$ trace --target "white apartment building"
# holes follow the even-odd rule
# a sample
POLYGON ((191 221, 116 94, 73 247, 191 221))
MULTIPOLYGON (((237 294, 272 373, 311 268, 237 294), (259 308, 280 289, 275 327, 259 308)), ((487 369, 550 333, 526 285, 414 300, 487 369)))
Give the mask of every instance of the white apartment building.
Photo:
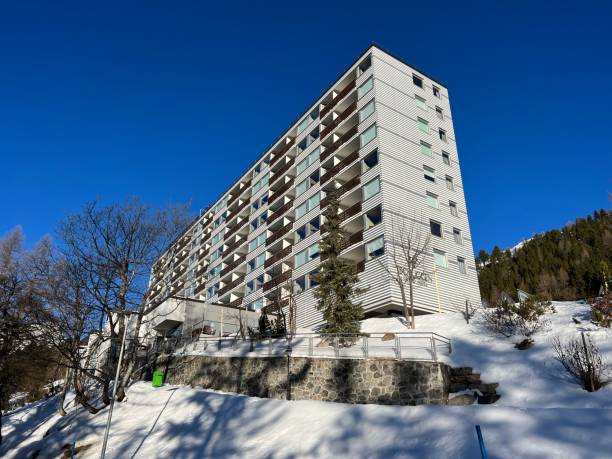
POLYGON ((424 234, 431 234, 425 265, 431 279, 415 288, 415 300, 418 313, 424 313, 462 309, 467 301, 476 306, 481 302, 448 90, 444 85, 373 44, 367 49, 239 179, 197 218, 156 264, 151 275, 152 303, 160 303, 169 296, 179 296, 256 310, 262 309, 292 280, 296 297, 298 326, 308 326, 322 321, 313 296, 314 278, 320 264, 319 247, 327 193, 333 189, 340 193, 343 227, 350 238, 342 256, 358 264, 360 286, 368 289, 359 299, 368 315, 383 315, 403 309, 399 290, 386 273, 382 263, 389 263, 389 250, 396 240, 393 231, 404 225, 412 225, 424 234))

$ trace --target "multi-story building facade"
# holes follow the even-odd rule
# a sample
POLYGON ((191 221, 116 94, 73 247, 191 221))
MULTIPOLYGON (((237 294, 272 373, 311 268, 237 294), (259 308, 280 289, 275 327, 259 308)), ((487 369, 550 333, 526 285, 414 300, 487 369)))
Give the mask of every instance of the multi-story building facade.
POLYGON ((463 309, 466 299, 476 306, 480 299, 467 211, 447 87, 376 46, 371 46, 316 101, 219 199, 199 216, 156 264, 151 277, 152 302, 160 302, 168 296, 182 296, 257 310, 263 308, 292 282, 297 308, 297 325, 312 325, 322 320, 313 296, 314 276, 320 265, 319 244, 328 192, 335 189, 340 197, 343 228, 349 236, 342 257, 356 262, 360 275, 360 285, 368 290, 358 298, 368 315, 402 311, 400 291, 386 273, 383 264, 389 262, 389 248, 398 238, 392 234, 408 222, 424 234, 431 234, 425 262, 430 279, 415 288, 415 304, 419 313, 463 309))

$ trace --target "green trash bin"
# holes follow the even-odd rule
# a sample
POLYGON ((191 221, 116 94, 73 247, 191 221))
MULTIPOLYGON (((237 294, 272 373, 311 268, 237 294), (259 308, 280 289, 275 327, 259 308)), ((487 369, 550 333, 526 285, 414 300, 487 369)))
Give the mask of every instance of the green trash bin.
POLYGON ((160 387, 163 385, 164 373, 163 371, 158 370, 153 373, 152 382, 152 386, 155 387, 160 387))

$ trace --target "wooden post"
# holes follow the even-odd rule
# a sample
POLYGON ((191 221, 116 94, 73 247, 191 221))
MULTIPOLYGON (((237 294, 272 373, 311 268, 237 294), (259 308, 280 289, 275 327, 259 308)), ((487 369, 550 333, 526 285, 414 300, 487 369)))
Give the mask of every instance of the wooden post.
POLYGON ((587 364, 587 372, 585 384, 585 389, 590 392, 595 391, 593 377, 593 368, 592 363, 590 357, 589 350, 586 341, 584 332, 581 332, 581 336, 584 349, 585 356, 587 364))

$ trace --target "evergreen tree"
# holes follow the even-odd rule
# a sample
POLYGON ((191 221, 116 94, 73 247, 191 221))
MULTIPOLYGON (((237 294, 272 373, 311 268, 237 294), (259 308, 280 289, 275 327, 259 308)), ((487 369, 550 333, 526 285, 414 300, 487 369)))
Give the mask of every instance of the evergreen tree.
POLYGON ((323 332, 331 334, 351 334, 360 332, 359 320, 363 319, 363 309, 361 303, 353 303, 353 298, 364 291, 355 287, 359 279, 356 265, 350 261, 340 258, 339 254, 346 245, 347 237, 340 227, 339 202, 337 195, 333 192, 328 197, 329 202, 324 212, 326 232, 320 243, 320 249, 322 262, 316 278, 319 285, 314 289, 314 295, 318 302, 317 307, 323 314, 324 321, 323 332))

